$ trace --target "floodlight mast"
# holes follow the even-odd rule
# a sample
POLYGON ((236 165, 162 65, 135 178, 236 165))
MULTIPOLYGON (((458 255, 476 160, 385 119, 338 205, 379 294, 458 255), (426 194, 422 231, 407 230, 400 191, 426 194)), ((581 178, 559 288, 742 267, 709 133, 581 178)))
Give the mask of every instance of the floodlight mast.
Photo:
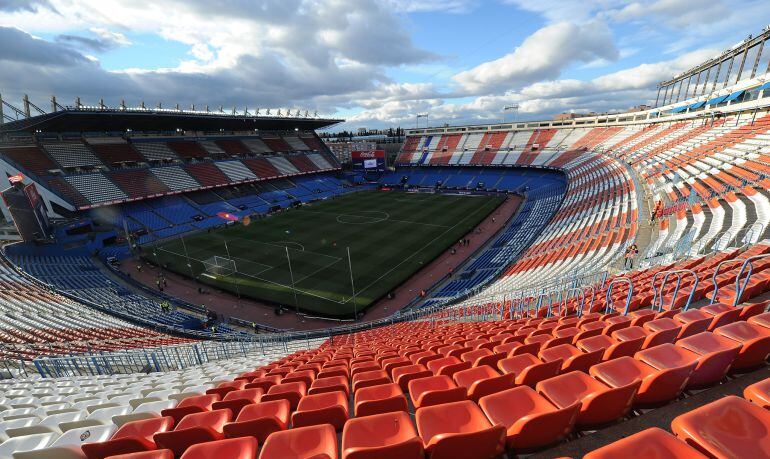
POLYGON ((519 109, 519 104, 514 104, 512 105, 504 106, 503 111, 503 120, 501 121, 505 122, 506 120, 506 112, 509 111, 513 111, 514 115, 513 116, 513 122, 516 122, 519 109))

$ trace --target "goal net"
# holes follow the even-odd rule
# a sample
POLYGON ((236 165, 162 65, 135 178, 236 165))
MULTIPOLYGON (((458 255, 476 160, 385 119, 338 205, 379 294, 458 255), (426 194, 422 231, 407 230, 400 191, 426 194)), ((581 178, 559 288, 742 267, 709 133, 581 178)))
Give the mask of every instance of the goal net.
POLYGON ((234 273, 236 270, 235 262, 231 259, 219 256, 213 256, 203 261, 206 273, 222 276, 228 276, 234 273))

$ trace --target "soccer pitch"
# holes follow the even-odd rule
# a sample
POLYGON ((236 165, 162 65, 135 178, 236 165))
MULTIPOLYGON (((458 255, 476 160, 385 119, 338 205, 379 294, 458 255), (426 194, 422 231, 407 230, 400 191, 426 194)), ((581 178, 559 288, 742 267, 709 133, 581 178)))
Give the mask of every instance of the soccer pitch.
POLYGON ((351 318, 355 309, 360 312, 395 288, 458 241, 503 202, 504 197, 370 191, 362 191, 292 209, 258 220, 254 219, 248 226, 237 224, 145 247, 144 257, 182 275, 197 278, 202 282, 247 297, 279 304, 293 310, 297 306, 306 313, 351 318))

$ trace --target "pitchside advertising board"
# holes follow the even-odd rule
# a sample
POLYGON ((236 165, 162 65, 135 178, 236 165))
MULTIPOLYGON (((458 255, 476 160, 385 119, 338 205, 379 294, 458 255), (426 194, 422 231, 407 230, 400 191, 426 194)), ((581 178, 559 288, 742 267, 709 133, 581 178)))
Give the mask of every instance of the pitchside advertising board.
POLYGON ((360 171, 378 171, 382 172, 386 171, 385 150, 362 150, 360 151, 351 151, 351 159, 353 170, 360 171))

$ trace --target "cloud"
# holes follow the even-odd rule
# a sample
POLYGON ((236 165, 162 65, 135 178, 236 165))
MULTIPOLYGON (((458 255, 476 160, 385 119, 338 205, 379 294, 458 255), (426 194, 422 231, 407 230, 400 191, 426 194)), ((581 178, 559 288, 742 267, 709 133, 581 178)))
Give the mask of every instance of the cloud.
POLYGON ((36 11, 41 7, 50 7, 48 0, 0 0, 0 11, 14 12, 15 11, 27 11, 32 12, 36 11))
POLYGON ((479 0, 382 0, 389 8, 398 13, 433 12, 456 13, 465 13, 474 9, 479 4, 479 0))
POLYGON ((116 32, 112 32, 103 28, 92 28, 91 31, 96 37, 85 37, 77 35, 63 34, 55 37, 56 42, 72 47, 76 49, 90 51, 98 53, 102 53, 123 46, 128 46, 132 43, 123 34, 116 32))
POLYGON ((466 92, 474 94, 491 93, 513 89, 542 80, 557 78, 566 67, 575 62, 589 63, 599 59, 616 60, 620 54, 613 44, 612 36, 608 28, 602 22, 592 21, 581 24, 562 22, 549 25, 540 29, 527 38, 521 45, 512 52, 498 59, 481 64, 476 67, 458 74, 453 78, 466 92))

